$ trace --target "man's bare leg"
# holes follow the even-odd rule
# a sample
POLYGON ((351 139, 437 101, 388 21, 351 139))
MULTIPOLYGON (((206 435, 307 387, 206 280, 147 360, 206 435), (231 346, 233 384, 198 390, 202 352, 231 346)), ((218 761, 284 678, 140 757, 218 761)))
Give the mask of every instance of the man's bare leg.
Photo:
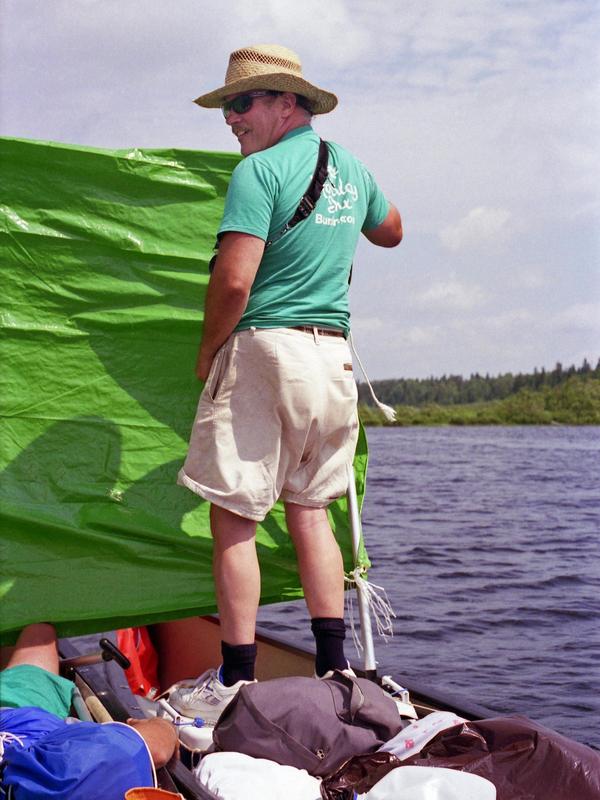
POLYGON ((220 621, 223 659, 222 681, 229 686, 241 679, 248 680, 253 678, 256 653, 255 636, 256 619, 260 594, 260 574, 255 542, 256 522, 237 515, 216 505, 212 505, 210 519, 214 545, 213 552, 213 567, 220 621))
POLYGON ((311 508, 290 503, 285 504, 287 527, 296 549, 300 574, 306 601, 311 617, 323 617, 342 618, 344 611, 344 575, 342 555, 329 523, 326 508, 311 508))
POLYGON ((344 614, 344 576, 342 556, 330 526, 326 509, 316 509, 288 503, 285 505, 288 530, 296 548, 300 574, 306 601, 311 617, 311 626, 316 642, 316 674, 321 676, 332 669, 343 669, 347 667, 343 646, 345 634, 344 614))
POLYGON ((212 504, 210 510, 210 520, 213 543, 213 571, 220 622, 222 665, 217 675, 218 680, 213 680, 212 674, 207 681, 204 676, 191 687, 184 685, 170 693, 169 702, 181 713, 187 716, 200 716, 214 722, 234 697, 242 681, 253 681, 256 656, 255 630, 260 591, 260 574, 255 542, 256 522, 235 514, 219 506, 212 504))
POLYGON ((7 665, 7 669, 20 665, 33 665, 55 674, 59 673, 59 663, 56 632, 53 626, 48 623, 35 623, 25 627, 20 634, 12 654, 7 665))

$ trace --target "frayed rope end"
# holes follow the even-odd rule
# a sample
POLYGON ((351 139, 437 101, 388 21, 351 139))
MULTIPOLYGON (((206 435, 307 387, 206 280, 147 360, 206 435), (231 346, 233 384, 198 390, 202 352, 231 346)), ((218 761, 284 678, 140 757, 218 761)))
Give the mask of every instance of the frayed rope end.
MULTIPOLYGON (((357 593, 361 594, 369 609, 375 623, 377 634, 387 642, 387 638, 393 636, 393 628, 392 619, 397 617, 390 603, 385 590, 382 586, 368 582, 365 577, 366 571, 365 567, 356 567, 353 571, 345 575, 345 581, 347 585, 356 589, 357 593)), ((353 592, 347 592, 345 602, 352 637, 358 656, 364 650, 354 618, 354 611, 353 592)))
POLYGON ((397 413, 395 409, 390 406, 385 404, 381 402, 376 398, 375 399, 376 404, 381 411, 385 417, 387 421, 392 422, 396 422, 397 413))

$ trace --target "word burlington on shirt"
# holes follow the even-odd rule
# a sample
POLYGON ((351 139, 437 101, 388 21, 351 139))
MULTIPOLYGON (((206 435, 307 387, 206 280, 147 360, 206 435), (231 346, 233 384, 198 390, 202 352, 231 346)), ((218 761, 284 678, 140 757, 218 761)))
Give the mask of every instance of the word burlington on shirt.
POLYGON ((324 225, 335 226, 339 224, 355 224, 355 219, 354 215, 339 212, 350 211, 358 199, 358 191, 357 186, 349 182, 345 183, 335 167, 328 166, 328 179, 323 188, 323 194, 328 202, 327 212, 334 216, 327 216, 316 212, 315 223, 324 225))

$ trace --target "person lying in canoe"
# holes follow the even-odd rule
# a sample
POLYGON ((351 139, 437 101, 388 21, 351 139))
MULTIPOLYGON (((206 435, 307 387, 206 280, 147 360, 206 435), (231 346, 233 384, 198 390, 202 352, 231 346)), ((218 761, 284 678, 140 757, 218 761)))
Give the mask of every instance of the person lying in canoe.
POLYGON ((122 800, 126 791, 134 787, 156 786, 155 768, 163 766, 174 756, 177 746, 177 735, 174 727, 165 719, 129 720, 127 724, 118 722, 103 723, 83 722, 69 717, 74 685, 60 676, 56 634, 52 624, 40 623, 30 625, 23 629, 7 666, 0 674, 0 796, 18 800, 122 800))

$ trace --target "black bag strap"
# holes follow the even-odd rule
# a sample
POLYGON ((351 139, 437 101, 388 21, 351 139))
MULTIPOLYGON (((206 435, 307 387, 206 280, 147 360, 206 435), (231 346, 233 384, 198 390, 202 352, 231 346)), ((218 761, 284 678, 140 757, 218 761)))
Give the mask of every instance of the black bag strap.
POLYGON ((328 150, 327 143, 319 138, 319 147, 317 163, 311 181, 291 219, 286 224, 274 237, 266 242, 265 249, 280 239, 283 235, 300 222, 308 218, 314 209, 320 197, 327 176, 328 158, 328 150))
MULTIPOLYGON (((327 176, 329 150, 326 141, 319 139, 319 147, 317 163, 310 183, 292 217, 281 230, 265 243, 265 250, 285 235, 288 231, 299 223, 308 218, 314 209, 321 195, 327 176)), ((213 271, 219 246, 219 236, 217 238, 214 248, 214 254, 209 263, 209 273, 213 271)))

